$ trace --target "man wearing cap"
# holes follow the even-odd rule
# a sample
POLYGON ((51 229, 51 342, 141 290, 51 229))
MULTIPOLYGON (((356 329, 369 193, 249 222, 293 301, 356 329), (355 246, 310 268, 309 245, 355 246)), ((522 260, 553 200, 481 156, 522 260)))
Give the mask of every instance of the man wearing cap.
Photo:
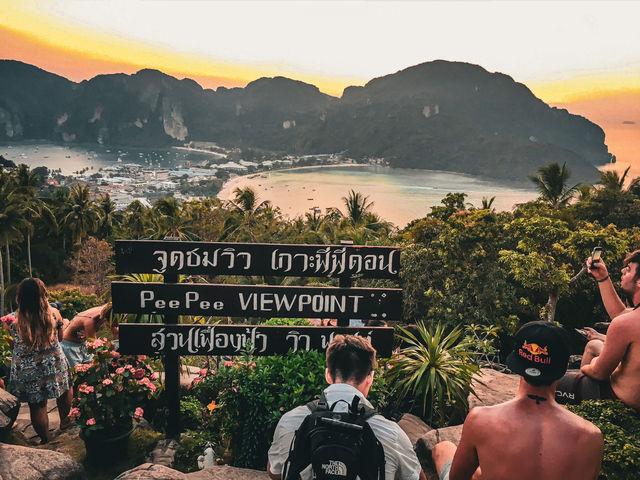
POLYGON ((525 324, 516 334, 514 350, 507 359, 508 367, 522 377, 515 399, 499 405, 473 408, 465 419, 459 446, 443 441, 434 447, 432 455, 440 480, 486 479, 497 480, 595 480, 599 475, 603 453, 603 436, 597 427, 559 405, 555 400, 556 381, 565 373, 569 356, 569 342, 567 332, 553 324, 539 321, 525 324))
POLYGON ((581 373, 598 381, 602 381, 601 392, 603 398, 618 398, 626 405, 640 411, 640 309, 640 250, 635 250, 624 258, 621 279, 621 287, 631 306, 627 308, 618 295, 611 280, 605 264, 602 260, 594 263, 590 257, 587 261, 587 269, 597 281, 604 306, 612 321, 605 336, 588 327, 585 330, 589 341, 585 349, 581 366, 581 373))

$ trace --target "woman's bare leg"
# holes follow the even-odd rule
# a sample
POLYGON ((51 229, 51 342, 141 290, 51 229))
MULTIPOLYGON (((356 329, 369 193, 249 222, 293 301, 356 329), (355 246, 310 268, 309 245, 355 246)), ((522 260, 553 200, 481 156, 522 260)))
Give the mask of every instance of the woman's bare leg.
POLYGON ((47 408, 47 401, 45 400, 36 404, 29 403, 30 415, 31 421, 34 429, 41 439, 42 443, 46 443, 49 439, 48 428, 49 430, 49 424, 47 408))
POLYGON ((65 419, 66 419, 70 411, 73 397, 73 388, 71 387, 67 391, 60 396, 56 401, 57 406, 60 419, 60 426, 63 427, 65 419))

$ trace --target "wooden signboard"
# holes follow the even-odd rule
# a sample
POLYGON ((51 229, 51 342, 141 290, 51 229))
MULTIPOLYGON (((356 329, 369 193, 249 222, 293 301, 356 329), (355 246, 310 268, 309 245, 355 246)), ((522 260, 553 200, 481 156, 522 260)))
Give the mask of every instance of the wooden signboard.
POLYGON ((168 433, 172 437, 179 433, 179 355, 239 355, 250 347, 254 355, 283 354, 291 350, 325 350, 335 334, 342 333, 354 334, 369 338, 380 357, 391 356, 394 329, 383 327, 346 327, 351 319, 397 320, 402 316, 402 293, 400 289, 351 288, 351 278, 398 278, 400 266, 400 248, 394 247, 221 243, 134 240, 117 240, 115 248, 116 272, 120 274, 139 273, 162 273, 164 283, 112 282, 111 290, 114 313, 163 315, 163 324, 120 324, 120 352, 126 354, 151 354, 160 353, 164 355, 167 400, 169 408, 168 433), (180 275, 244 275, 324 277, 338 278, 340 287, 299 287, 178 283, 180 275), (211 317, 231 316, 252 317, 337 318, 339 327, 307 327, 232 325, 179 325, 179 315, 211 317))
POLYGON ((392 354, 393 340, 393 328, 381 327, 356 327, 273 326, 231 325, 196 325, 130 324, 122 323, 120 327, 120 338, 119 351, 123 354, 145 354, 149 355, 172 352, 182 355, 241 355, 250 347, 253 355, 262 356, 285 354, 289 351, 325 350, 335 335, 346 334, 362 336, 370 341, 380 357, 388 357, 392 354))
POLYGON ((374 246, 330 245, 263 244, 188 242, 176 242, 145 240, 128 241, 118 239, 115 243, 116 269, 117 274, 137 273, 231 275, 256 275, 279 276, 388 278, 397 278, 400 268, 400 249, 396 247, 374 246))
POLYGON ((398 289, 383 289, 315 287, 261 286, 202 284, 173 284, 126 282, 112 282, 113 309, 115 313, 150 314, 165 314, 170 313, 180 315, 217 316, 319 318, 331 318, 344 317, 364 319, 380 319, 385 320, 397 316, 402 307, 402 291, 398 289))

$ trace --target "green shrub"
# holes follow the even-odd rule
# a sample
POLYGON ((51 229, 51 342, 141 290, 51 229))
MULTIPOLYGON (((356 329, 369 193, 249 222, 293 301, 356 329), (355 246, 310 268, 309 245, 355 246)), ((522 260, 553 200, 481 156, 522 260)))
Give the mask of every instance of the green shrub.
MULTIPOLYGON (((205 377, 198 379, 190 391, 205 407, 210 414, 207 428, 213 433, 211 437, 218 444, 228 445, 233 454, 233 466, 263 470, 267 462, 267 452, 270 445, 275 427, 282 414, 291 409, 317 398, 327 386, 324 375, 325 369, 325 357, 323 353, 311 351, 268 357, 239 357, 233 361, 228 361, 215 372, 211 372, 205 377)), ((369 397, 375 407, 378 401, 384 408, 388 388, 380 368, 369 397)))
POLYGON ((271 318, 261 324, 271 326, 309 326, 313 324, 304 318, 271 318))
POLYGON ((407 346, 390 362, 389 381, 399 401, 409 398, 414 402, 419 401, 420 414, 425 417, 433 424, 434 413, 437 417, 438 425, 444 425, 446 418, 450 418, 459 410, 468 409, 467 397, 472 391, 471 382, 473 374, 479 371, 479 367, 475 361, 477 354, 474 350, 476 343, 468 337, 461 338, 463 332, 459 325, 446 335, 444 327, 438 324, 432 332, 422 323, 418 323, 415 334, 403 328, 401 338, 407 346))
POLYGON ((62 302, 61 314, 65 318, 71 319, 78 313, 101 304, 100 299, 94 294, 84 294, 77 289, 72 289, 68 290, 62 290, 49 292, 50 301, 62 302))
POLYGON ((180 439, 180 446, 176 453, 174 460, 173 468, 186 473, 191 472, 198 471, 197 460, 198 456, 203 455, 205 449, 208 443, 214 443, 214 434, 209 430, 203 430, 193 431, 189 430, 181 434, 180 439))
POLYGON ((620 401, 604 400, 589 400, 577 405, 566 407, 571 411, 596 425, 602 431, 604 438, 604 452, 602 466, 602 474, 609 480, 628 480, 637 477, 640 470, 640 419, 634 411, 626 407, 620 401))
POLYGON ((180 404, 180 411, 181 427, 185 430, 196 430, 202 427, 203 423, 203 414, 205 407, 198 399, 192 396, 186 396, 181 399, 180 404))

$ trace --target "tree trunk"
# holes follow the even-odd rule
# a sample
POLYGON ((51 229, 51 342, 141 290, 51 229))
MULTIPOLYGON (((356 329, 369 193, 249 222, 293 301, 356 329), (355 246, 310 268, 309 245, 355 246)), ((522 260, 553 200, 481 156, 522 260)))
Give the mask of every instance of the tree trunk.
POLYGON ((31 253, 30 238, 30 234, 27 234, 27 245, 28 263, 29 277, 32 277, 32 270, 31 253))
POLYGON ((548 300, 545 306, 545 320, 549 322, 553 322, 554 321, 557 303, 559 298, 557 292, 550 292, 549 295, 548 300))
POLYGON ((4 300, 5 294, 4 296, 5 290, 4 279, 3 262, 1 250, 0 251, 0 315, 1 317, 4 313, 4 300))
POLYGON ((7 243, 6 246, 6 254, 7 274, 7 283, 11 285, 11 269, 10 254, 10 250, 9 243, 7 243))

